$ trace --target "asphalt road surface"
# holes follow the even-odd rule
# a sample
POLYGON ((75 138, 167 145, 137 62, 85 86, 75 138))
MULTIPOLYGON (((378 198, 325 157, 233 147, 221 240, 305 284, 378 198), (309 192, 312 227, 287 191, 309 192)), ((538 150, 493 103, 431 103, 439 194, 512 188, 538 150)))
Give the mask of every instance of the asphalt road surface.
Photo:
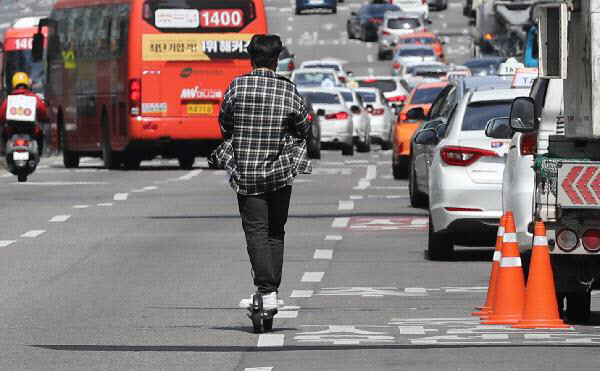
MULTIPOLYGON (((193 171, 180 171, 173 160, 144 162, 140 171, 106 171, 98 159, 85 159, 80 169, 64 170, 59 158, 46 158, 27 184, 17 184, 15 178, 0 169, 0 369, 79 370, 270 370, 539 369, 597 369, 600 340, 600 318, 595 312, 592 323, 567 330, 516 330, 503 326, 483 326, 469 313, 484 302, 492 252, 490 248, 458 248, 454 261, 434 262, 426 258, 427 212, 409 207, 406 182, 392 180, 390 152, 376 150, 346 158, 336 151, 324 151, 322 160, 313 162, 314 174, 296 178, 287 233, 282 297, 286 306, 275 320, 275 332, 263 335, 252 334, 250 322, 236 304, 254 290, 234 193, 228 188, 223 171, 208 170, 205 161, 198 160, 193 171)), ((376 45, 346 40, 345 19, 359 4, 353 0, 340 4, 338 14, 295 16, 289 0, 268 1, 271 31, 280 33, 300 61, 328 56, 345 60, 355 73, 387 73, 390 62, 375 62, 376 45)), ((446 33, 449 58, 458 62, 467 58, 468 39, 462 35, 467 23, 460 13, 460 2, 453 0, 446 12, 432 12, 433 28, 446 33)), ((593 297, 594 310, 598 310, 598 297, 593 297)))

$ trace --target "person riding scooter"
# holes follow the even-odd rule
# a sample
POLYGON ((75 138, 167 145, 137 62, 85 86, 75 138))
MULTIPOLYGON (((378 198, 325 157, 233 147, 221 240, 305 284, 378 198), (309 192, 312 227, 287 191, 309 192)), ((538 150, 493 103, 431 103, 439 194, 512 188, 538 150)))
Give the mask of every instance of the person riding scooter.
MULTIPOLYGON (((40 97, 35 93, 29 90, 31 83, 27 74, 23 72, 18 72, 13 75, 12 84, 13 89, 10 95, 21 95, 32 96, 36 98, 36 123, 33 135, 35 139, 38 143, 38 147, 41 151, 43 144, 43 135, 41 127, 39 123, 48 120, 46 105, 40 97)), ((6 138, 6 116, 8 99, 5 99, 0 107, 0 124, 3 124, 1 132, 2 144, 9 138, 6 138)))

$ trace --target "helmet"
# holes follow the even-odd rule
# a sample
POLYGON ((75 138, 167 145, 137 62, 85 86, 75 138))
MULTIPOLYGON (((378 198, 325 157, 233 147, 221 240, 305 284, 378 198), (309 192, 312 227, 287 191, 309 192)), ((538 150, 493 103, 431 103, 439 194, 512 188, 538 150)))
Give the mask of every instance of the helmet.
POLYGON ((27 74, 23 72, 18 72, 13 75, 12 81, 12 85, 13 89, 20 85, 25 85, 26 88, 29 88, 30 84, 30 80, 27 74))

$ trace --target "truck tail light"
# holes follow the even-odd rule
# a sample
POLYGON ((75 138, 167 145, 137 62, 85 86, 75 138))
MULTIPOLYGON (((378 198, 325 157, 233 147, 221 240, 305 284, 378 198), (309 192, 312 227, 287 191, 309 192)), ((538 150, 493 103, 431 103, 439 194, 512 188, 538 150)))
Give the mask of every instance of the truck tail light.
POLYGON ((537 148, 537 134, 535 133, 528 133, 521 136, 520 152, 522 156, 528 155, 532 155, 536 152, 537 148))
POLYGON ((337 112, 339 113, 334 113, 326 115, 325 118, 329 120, 343 120, 348 118, 349 116, 347 112, 337 112))
POLYGON ((401 66, 400 63, 396 62, 395 62, 392 67, 397 70, 398 68, 399 70, 401 66))
POLYGON ((498 157, 497 153, 493 151, 476 148, 465 147, 455 146, 446 146, 441 149, 441 157, 444 162, 448 165, 455 166, 468 166, 476 162, 479 158, 484 157, 498 157))
POLYGON ((556 241, 557 245, 562 251, 566 252, 570 252, 574 250, 577 246, 579 242, 579 239, 577 235, 573 230, 569 229, 563 229, 559 231, 556 237, 556 241))
POLYGON ((129 83, 129 93, 130 113, 133 117, 141 114, 141 83, 140 79, 131 79, 129 83))
POLYGON ((582 240, 583 247, 590 252, 596 252, 600 251, 600 230, 596 229, 589 229, 583 233, 582 240))

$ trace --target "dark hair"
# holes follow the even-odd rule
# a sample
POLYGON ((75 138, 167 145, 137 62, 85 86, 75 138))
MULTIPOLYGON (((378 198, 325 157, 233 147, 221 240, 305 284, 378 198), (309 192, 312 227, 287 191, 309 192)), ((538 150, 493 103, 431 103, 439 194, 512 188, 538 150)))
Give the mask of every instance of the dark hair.
POLYGON ((248 47, 248 52, 254 65, 258 68, 265 67, 270 67, 275 63, 276 63, 283 48, 281 40, 279 36, 270 34, 268 35, 261 34, 263 35, 254 35, 248 47))

